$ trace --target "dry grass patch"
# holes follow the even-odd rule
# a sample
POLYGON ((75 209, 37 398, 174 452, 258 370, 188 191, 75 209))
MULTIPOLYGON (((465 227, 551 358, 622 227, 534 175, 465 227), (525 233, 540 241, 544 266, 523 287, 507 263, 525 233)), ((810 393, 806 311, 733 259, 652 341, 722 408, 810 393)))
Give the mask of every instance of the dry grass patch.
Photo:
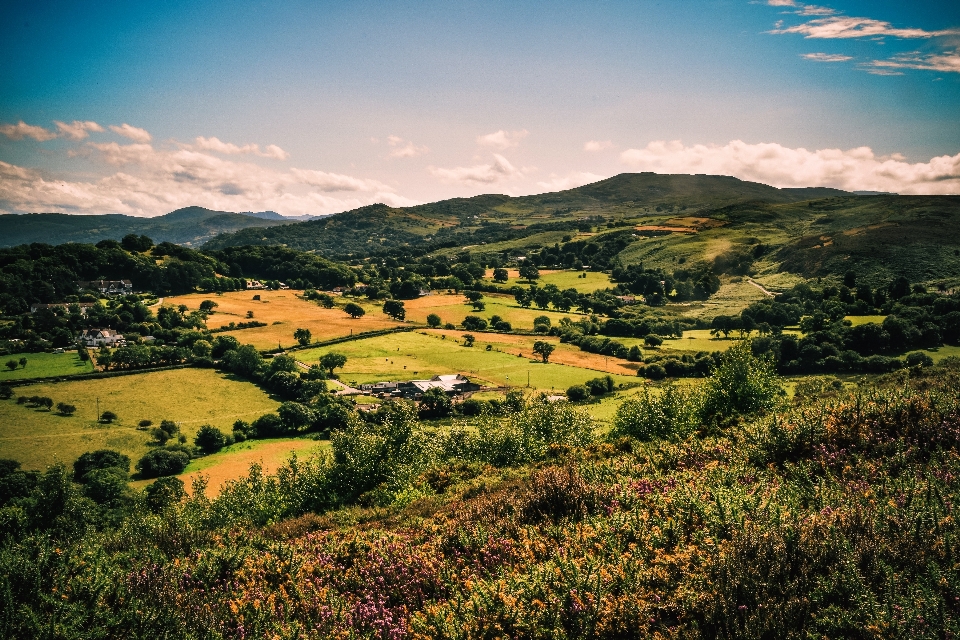
POLYGON ((394 327, 401 325, 382 313, 382 303, 373 303, 357 299, 336 299, 339 306, 354 301, 365 309, 366 315, 358 319, 351 318, 341 308, 325 309, 314 302, 303 300, 292 290, 275 291, 245 291, 225 293, 221 296, 206 294, 192 294, 166 298, 163 305, 177 306, 182 304, 193 310, 198 309, 202 300, 212 300, 219 305, 207 321, 208 328, 216 328, 227 325, 232 321, 236 323, 249 321, 247 311, 253 311, 253 320, 267 323, 267 326, 227 332, 244 344, 252 344, 259 349, 275 348, 278 344, 287 347, 296 345, 293 334, 297 328, 305 328, 310 330, 314 341, 330 339, 357 333, 394 327), (253 300, 254 295, 260 295, 261 300, 253 300))

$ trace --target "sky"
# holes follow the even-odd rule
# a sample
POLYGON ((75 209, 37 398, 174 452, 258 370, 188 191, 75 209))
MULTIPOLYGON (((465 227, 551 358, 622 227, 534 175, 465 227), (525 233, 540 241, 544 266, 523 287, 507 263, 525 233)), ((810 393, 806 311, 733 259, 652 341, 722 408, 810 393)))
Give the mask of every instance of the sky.
POLYGON ((395 207, 490 192, 520 195, 567 189, 625 172, 724 174, 781 187, 818 186, 915 194, 960 194, 960 2, 831 0, 818 6, 797 0, 569 1, 269 1, 59 2, 35 0, 5 4, 0 33, 0 213, 50 212, 155 216, 192 204, 225 211, 276 211, 284 215, 329 214, 381 201, 395 207))

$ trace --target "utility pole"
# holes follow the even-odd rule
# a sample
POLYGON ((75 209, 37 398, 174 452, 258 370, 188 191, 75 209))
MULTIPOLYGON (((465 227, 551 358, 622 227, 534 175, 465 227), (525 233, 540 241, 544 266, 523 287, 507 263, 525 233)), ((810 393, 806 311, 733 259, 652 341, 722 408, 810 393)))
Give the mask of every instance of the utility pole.
POLYGON ((97 395, 96 402, 97 409, 96 414, 96 420, 99 424, 100 420, 99 401, 99 398, 97 395))
POLYGON ((530 388, 530 372, 528 369, 528 379, 527 388, 530 388))

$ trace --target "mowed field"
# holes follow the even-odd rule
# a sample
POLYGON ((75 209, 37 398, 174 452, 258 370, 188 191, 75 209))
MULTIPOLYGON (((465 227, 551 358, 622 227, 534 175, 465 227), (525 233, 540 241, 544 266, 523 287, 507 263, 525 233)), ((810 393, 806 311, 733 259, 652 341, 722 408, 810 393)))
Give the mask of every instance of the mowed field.
POLYGON ((252 344, 260 350, 275 348, 279 345, 287 347, 297 344, 292 335, 297 328, 305 328, 311 331, 313 341, 319 341, 357 333, 400 326, 382 312, 382 303, 372 303, 359 299, 334 299, 341 305, 355 301, 365 309, 366 315, 357 319, 352 318, 339 307, 325 309, 314 302, 303 300, 292 290, 275 291, 245 291, 225 293, 221 296, 206 294, 194 294, 165 298, 163 305, 168 306, 186 305, 191 310, 197 310, 202 300, 212 300, 218 304, 214 314, 208 317, 207 326, 212 329, 227 325, 231 322, 248 322, 247 311, 253 311, 253 320, 267 323, 268 326, 225 332, 235 337, 243 344, 252 344), (253 300, 254 295, 260 295, 261 300, 253 300))
POLYGON ((84 452, 104 448, 117 450, 131 457, 134 462, 148 451, 148 432, 135 429, 140 420, 149 419, 156 424, 165 419, 181 423, 181 429, 191 441, 200 425, 210 424, 228 433, 237 419, 250 421, 277 408, 279 404, 253 384, 235 379, 210 369, 187 368, 94 380, 70 381, 32 385, 15 388, 16 395, 51 397, 55 403, 62 402, 75 405, 78 411, 66 418, 53 411, 38 410, 15 404, 15 400, 0 401, 0 457, 17 459, 25 468, 40 469, 58 460, 69 465, 84 452), (120 418, 111 425, 97 424, 96 415, 98 398, 101 412, 110 410, 120 418))
POLYGON ((74 375, 93 371, 93 366, 90 360, 81 361, 77 352, 67 352, 62 354, 46 353, 26 353, 7 356, 0 356, 0 383, 9 380, 16 380, 28 378, 36 378, 74 375), (15 370, 11 370, 4 364, 11 360, 18 360, 23 357, 27 359, 27 367, 19 367, 15 370))
MULTIPOLYGON (((546 365, 533 361, 529 348, 505 341, 523 337, 498 334, 476 334, 477 343, 468 349, 455 341, 464 332, 420 331, 351 341, 327 348, 311 349, 297 352, 297 359, 308 364, 316 363, 323 354, 332 351, 344 354, 348 359, 346 366, 336 372, 345 383, 352 384, 392 380, 423 379, 439 374, 461 373, 482 384, 493 386, 526 387, 528 376, 532 388, 545 391, 559 391, 603 374, 599 371, 552 362, 546 365), (485 346, 496 338, 503 341, 499 345, 508 349, 486 351, 485 346), (524 354, 518 357, 518 351, 524 354)), ((617 383, 637 383, 642 382, 634 375, 613 375, 617 383)))
POLYGON ((474 315, 489 320, 493 315, 497 315, 512 325, 513 329, 533 330, 533 320, 539 316, 548 316, 553 324, 558 323, 561 318, 566 317, 576 320, 584 315, 574 311, 563 313, 551 310, 542 310, 535 307, 527 308, 520 307, 512 296, 493 294, 484 294, 485 311, 474 311, 463 295, 438 293, 413 300, 404 301, 407 319, 425 325, 428 314, 436 313, 444 323, 450 322, 459 326, 467 315, 474 315))
MULTIPOLYGON (((541 270, 539 279, 535 282, 541 287, 548 284, 553 284, 562 290, 574 288, 583 293, 590 293, 598 289, 608 288, 614 286, 611 282, 608 274, 600 272, 565 270, 541 270)), ((519 271, 515 269, 508 269, 508 283, 494 283, 492 279, 493 269, 488 269, 484 279, 487 284, 498 284, 509 287, 515 285, 529 287, 529 282, 520 280, 519 271)))
MULTIPOLYGON (((251 440, 231 445, 217 453, 192 460, 183 473, 176 476, 182 480, 188 493, 192 493, 193 480, 202 477, 208 482, 204 494, 211 498, 217 496, 225 482, 245 477, 253 464, 259 464, 265 474, 274 473, 294 454, 303 457, 307 457, 329 446, 329 441, 318 442, 307 438, 280 438, 264 440, 251 440)), ((152 483, 153 479, 131 482, 135 488, 142 488, 152 483)))

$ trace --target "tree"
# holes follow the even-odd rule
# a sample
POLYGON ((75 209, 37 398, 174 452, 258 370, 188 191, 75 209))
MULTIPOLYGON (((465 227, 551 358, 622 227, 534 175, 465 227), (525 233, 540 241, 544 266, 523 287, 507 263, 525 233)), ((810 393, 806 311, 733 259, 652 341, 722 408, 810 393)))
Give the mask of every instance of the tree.
POLYGON ((311 426, 317 417, 315 411, 308 406, 297 402, 284 402, 278 409, 278 413, 285 429, 289 432, 294 432, 302 430, 311 426))
POLYGON ((294 333, 294 337, 300 345, 305 346, 309 345, 311 340, 312 335, 310 330, 305 328, 297 328, 294 333))
POLYGON ((485 305, 484 301, 480 300, 478 300, 471 303, 474 311, 481 311, 485 310, 485 305))
POLYGON ((222 449, 227 443, 226 436, 217 428, 207 425, 202 425, 199 430, 193 443, 205 454, 209 454, 214 453, 222 449))
POLYGON ((210 313, 212 312, 214 308, 218 307, 218 303, 212 300, 203 300, 200 304, 199 308, 201 312, 210 313))
POLYGON ((405 311, 404 302, 399 300, 387 300, 383 306, 383 313, 398 321, 405 321, 405 311))
POLYGON ((8 360, 5 364, 11 371, 16 369, 18 366, 18 361, 14 359, 10 359, 12 360, 8 360))
POLYGON ((422 417, 433 417, 437 418, 444 417, 450 414, 452 410, 452 402, 449 396, 440 387, 433 387, 424 392, 420 399, 419 412, 422 417))
POLYGON ((508 270, 501 268, 496 268, 493 272, 493 281, 499 283, 506 283, 508 280, 508 270))
POLYGON ((353 318, 359 318, 365 315, 365 310, 359 305, 355 303, 351 302, 344 305, 344 311, 353 318))
POLYGON ((468 315, 463 319, 462 326, 469 331, 482 331, 486 329, 488 324, 486 320, 476 316, 468 315))
POLYGON ((555 350, 555 346, 553 344, 543 341, 535 341, 533 347, 533 352, 541 357, 543 363, 547 363, 551 354, 555 350))
POLYGON ((545 316, 538 316, 533 320, 534 327, 534 331, 538 333, 545 333, 549 332, 551 325, 551 321, 549 317, 545 316))
POLYGON ((127 473, 130 467, 130 458, 116 451, 107 449, 101 449, 91 452, 87 452, 83 454, 73 463, 74 473, 74 480, 77 482, 82 482, 84 478, 89 472, 100 469, 117 468, 127 473))
POLYGON ((57 409, 60 414, 66 416, 72 415, 76 410, 76 406, 62 402, 57 404, 57 409))
POLYGON ((466 297, 469 302, 473 303, 478 301, 483 298, 483 293, 479 291, 473 290, 469 290, 464 292, 464 296, 466 297))
POLYGON ((529 281, 531 281, 539 279, 540 275, 539 271, 534 264, 526 261, 519 266, 519 274, 522 279, 529 281))
POLYGON ((642 352, 638 346, 635 345, 630 348, 628 356, 628 360, 632 362, 641 362, 643 357, 642 352))
POLYGON ((83 479, 84 487, 84 494, 95 502, 101 505, 116 505, 121 498, 128 490, 128 471, 116 468, 94 470, 86 474, 83 479))
POLYGON ((433 328, 436 328, 440 326, 442 322, 440 316, 434 313, 432 313, 427 316, 426 320, 429 326, 433 328))
POLYGON ((579 384, 581 385, 574 385, 568 388, 566 392, 567 399, 572 402, 576 402, 586 400, 590 395, 590 390, 585 385, 579 384))
POLYGON ((164 477, 158 479, 144 490, 146 495, 146 502, 149 508, 155 513, 162 513, 166 508, 182 501, 187 495, 184 487, 184 483, 178 478, 172 477, 164 477))
POLYGON ((108 410, 103 412, 100 417, 100 422, 108 424, 113 422, 119 417, 113 412, 108 410))
POLYGON ((654 334, 648 334, 644 339, 646 345, 650 347, 656 347, 660 346, 663 342, 662 338, 654 334))
POLYGON ((141 478, 146 479, 175 475, 182 472, 189 463, 190 459, 189 455, 183 451, 163 449, 154 449, 141 458, 135 466, 141 478))
POLYGON ((151 430, 151 436, 156 444, 163 446, 173 436, 165 430, 158 427, 151 430))
POLYGON ((347 358, 345 355, 333 352, 330 352, 322 355, 319 361, 320 366, 329 371, 329 376, 334 378, 334 368, 341 368, 347 363, 347 358))
POLYGON ((316 297, 318 304, 324 308, 329 309, 334 308, 335 304, 333 297, 328 294, 320 293, 316 297))
POLYGON ((471 334, 463 334, 462 338, 463 338, 465 347, 472 347, 475 341, 475 337, 471 334))

